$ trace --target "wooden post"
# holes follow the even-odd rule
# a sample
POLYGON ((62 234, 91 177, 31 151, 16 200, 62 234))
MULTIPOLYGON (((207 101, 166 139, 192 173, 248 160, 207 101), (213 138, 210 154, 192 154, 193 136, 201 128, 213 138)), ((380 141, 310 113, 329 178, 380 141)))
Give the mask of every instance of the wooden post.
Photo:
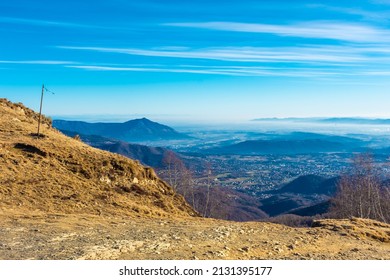
POLYGON ((42 108, 43 98, 44 92, 44 88, 45 90, 44 84, 42 84, 42 90, 41 94, 40 107, 39 115, 38 126, 37 136, 39 139, 40 135, 40 124, 41 120, 42 108))

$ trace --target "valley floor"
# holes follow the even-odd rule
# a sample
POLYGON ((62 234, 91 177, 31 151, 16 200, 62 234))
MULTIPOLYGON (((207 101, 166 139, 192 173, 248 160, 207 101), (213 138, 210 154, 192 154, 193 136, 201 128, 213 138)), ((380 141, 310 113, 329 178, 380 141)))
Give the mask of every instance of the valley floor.
POLYGON ((145 259, 190 259, 208 260, 213 259, 239 259, 243 260, 256 259, 331 259, 390 259, 390 225, 368 220, 324 220, 316 222, 316 227, 308 228, 292 228, 276 224, 252 222, 248 223, 240 223, 210 219, 192 218, 156 219, 144 218, 109 217, 74 214, 49 214, 41 212, 23 212, 19 210, 0 209, 0 259, 145 259))

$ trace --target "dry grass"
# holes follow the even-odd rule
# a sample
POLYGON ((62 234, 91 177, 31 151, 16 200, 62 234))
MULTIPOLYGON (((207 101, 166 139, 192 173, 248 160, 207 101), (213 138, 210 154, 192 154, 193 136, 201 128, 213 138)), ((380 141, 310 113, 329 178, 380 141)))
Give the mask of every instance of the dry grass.
POLYGON ((333 220, 335 219, 327 220, 321 220, 313 222, 313 227, 319 227, 327 229, 332 231, 337 232, 345 236, 350 236, 359 239, 363 239, 367 238, 389 243, 390 241, 390 225, 385 223, 380 222, 367 219, 363 219, 353 218, 354 219, 333 220))
POLYGON ((79 141, 65 136, 56 130, 51 128, 51 121, 47 118, 43 118, 42 132, 45 137, 37 138, 32 135, 36 132, 38 116, 34 112, 20 104, 15 104, 0 98, 0 207, 11 208, 22 208, 29 211, 38 209, 47 212, 70 213, 83 213, 105 215, 119 215, 161 217, 197 215, 186 203, 182 197, 174 193, 171 187, 157 177, 153 169, 144 167, 137 162, 118 155, 95 149, 79 141))

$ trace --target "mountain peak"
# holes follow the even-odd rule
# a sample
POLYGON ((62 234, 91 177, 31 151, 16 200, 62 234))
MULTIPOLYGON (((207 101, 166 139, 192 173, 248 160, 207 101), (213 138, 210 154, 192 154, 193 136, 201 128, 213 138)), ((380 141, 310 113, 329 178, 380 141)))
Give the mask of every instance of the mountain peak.
POLYGON ((151 122, 155 123, 149 119, 145 117, 141 117, 143 118, 139 118, 126 121, 125 123, 138 122, 151 122))
POLYGON ((54 120, 53 126, 60 130, 74 132, 86 135, 97 135, 129 142, 153 141, 166 140, 177 140, 190 138, 186 135, 178 132, 172 128, 167 126, 150 120, 145 118, 130 120, 123 123, 94 123, 60 120, 54 120))

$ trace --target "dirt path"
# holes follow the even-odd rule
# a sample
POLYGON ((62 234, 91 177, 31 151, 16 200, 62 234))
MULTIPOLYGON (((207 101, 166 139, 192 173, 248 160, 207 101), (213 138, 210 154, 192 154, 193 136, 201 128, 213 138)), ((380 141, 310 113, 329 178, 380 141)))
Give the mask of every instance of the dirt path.
POLYGON ((23 214, 15 212, 0 211, 0 259, 207 259, 390 259, 390 226, 363 220, 326 222, 315 228, 293 228, 267 223, 237 223, 196 218, 171 220, 165 219, 129 219, 121 217, 105 217, 89 215, 63 215, 36 213, 23 214))

